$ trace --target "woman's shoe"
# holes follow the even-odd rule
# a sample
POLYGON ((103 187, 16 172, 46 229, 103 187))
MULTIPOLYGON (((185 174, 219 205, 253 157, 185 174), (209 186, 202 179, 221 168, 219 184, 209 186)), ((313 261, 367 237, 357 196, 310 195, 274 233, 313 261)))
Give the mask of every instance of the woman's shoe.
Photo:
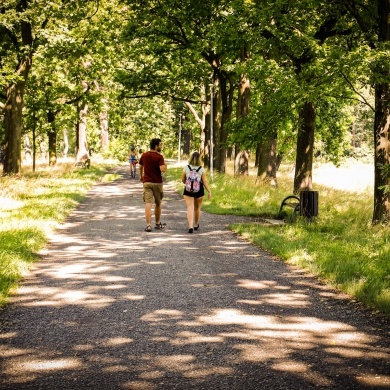
POLYGON ((193 228, 190 228, 188 231, 188 233, 193 233, 193 228))
POLYGON ((198 225, 194 227, 194 230, 198 230, 199 228, 199 222, 198 225))

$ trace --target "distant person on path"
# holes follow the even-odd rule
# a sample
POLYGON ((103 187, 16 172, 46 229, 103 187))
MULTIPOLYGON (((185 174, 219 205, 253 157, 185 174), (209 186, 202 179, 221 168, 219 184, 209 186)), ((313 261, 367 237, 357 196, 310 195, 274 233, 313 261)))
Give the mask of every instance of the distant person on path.
POLYGON ((155 138, 150 141, 150 150, 143 153, 139 161, 139 166, 140 180, 143 184, 143 200, 145 204, 146 232, 151 232, 152 218, 152 207, 153 199, 155 205, 154 209, 155 221, 155 229, 165 229, 166 224, 161 223, 161 205, 163 197, 163 183, 162 174, 166 171, 167 167, 165 163, 163 155, 161 154, 162 144, 161 139, 155 138))
POLYGON ((204 194, 204 187, 208 192, 208 199, 211 199, 211 191, 207 181, 205 170, 202 164, 201 157, 199 152, 194 152, 191 156, 188 162, 189 163, 184 169, 182 173, 182 181, 185 185, 183 196, 187 209, 188 233, 193 233, 194 230, 198 230, 201 210, 204 194), (193 179, 189 177, 194 177, 193 179))
POLYGON ((130 155, 129 156, 130 172, 133 178, 134 176, 135 178, 136 167, 135 167, 138 162, 138 154, 136 149, 133 145, 133 147, 131 147, 130 155), (133 166, 134 164, 134 168, 133 166))
POLYGON ((134 162, 134 161, 138 161, 138 156, 137 151, 135 147, 132 147, 130 152, 129 159, 130 164, 134 162))

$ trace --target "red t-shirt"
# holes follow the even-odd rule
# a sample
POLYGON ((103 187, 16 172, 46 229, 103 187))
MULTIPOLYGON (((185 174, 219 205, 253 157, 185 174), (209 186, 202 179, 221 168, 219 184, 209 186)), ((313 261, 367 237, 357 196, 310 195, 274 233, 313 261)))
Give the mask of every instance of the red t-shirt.
POLYGON ((149 151, 142 154, 138 164, 143 165, 143 182, 159 183, 163 182, 161 173, 160 166, 165 164, 163 155, 157 152, 153 151, 149 151))

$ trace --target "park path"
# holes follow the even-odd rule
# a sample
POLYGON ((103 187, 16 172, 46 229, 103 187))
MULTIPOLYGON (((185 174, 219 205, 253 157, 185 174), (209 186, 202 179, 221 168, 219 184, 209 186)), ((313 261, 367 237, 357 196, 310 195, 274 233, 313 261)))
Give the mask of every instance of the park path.
POLYGON ((228 223, 245 219, 203 213, 200 230, 191 235, 187 233, 185 206, 180 196, 166 184, 162 221, 168 224, 167 230, 146 233, 141 195, 142 189, 139 181, 128 177, 127 167, 119 167, 122 178, 111 183, 101 183, 94 186, 84 201, 56 231, 41 259, 25 278, 17 293, 0 313, 0 389, 134 389, 138 390, 175 389, 265 390, 280 389, 390 389, 390 346, 389 321, 373 315, 298 269, 289 266, 227 230, 228 223))

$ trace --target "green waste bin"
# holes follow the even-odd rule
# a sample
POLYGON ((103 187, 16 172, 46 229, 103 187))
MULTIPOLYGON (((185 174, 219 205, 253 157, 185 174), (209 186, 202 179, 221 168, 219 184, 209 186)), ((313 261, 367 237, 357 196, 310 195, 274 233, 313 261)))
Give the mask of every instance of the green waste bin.
POLYGON ((311 218, 318 215, 318 191, 301 191, 300 194, 300 215, 305 217, 307 218, 311 218))

